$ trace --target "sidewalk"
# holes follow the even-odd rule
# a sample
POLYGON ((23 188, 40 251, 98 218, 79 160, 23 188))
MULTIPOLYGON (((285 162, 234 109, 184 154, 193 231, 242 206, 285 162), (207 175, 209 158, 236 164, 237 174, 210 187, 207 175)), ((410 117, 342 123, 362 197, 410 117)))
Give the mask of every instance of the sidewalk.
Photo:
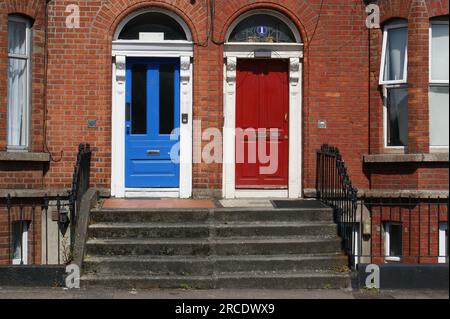
POLYGON ((61 288, 16 288, 0 287, 0 299, 111 299, 449 299, 449 291, 421 290, 371 291, 331 290, 236 290, 232 289, 226 290, 130 290, 83 289, 75 290, 68 290, 61 288))

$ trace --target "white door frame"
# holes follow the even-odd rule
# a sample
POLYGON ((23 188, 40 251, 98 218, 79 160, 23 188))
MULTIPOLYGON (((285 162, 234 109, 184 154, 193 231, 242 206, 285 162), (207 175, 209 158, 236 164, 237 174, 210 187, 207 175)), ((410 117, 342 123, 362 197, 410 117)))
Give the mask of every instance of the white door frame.
POLYGON ((223 168, 223 198, 256 197, 265 197, 298 198, 302 196, 302 72, 303 44, 251 43, 225 43, 224 57, 226 61, 224 67, 224 129, 223 152, 224 161, 223 168), (289 61, 289 173, 288 190, 236 190, 235 171, 235 147, 236 107, 236 85, 237 63, 238 59, 257 59, 255 58, 278 59, 285 59, 289 61))
POLYGON ((192 59, 193 55, 193 42, 181 41, 168 41, 156 43, 146 43, 139 41, 125 41, 115 40, 113 44, 112 56, 114 57, 112 66, 113 72, 112 127, 112 163, 111 196, 119 198, 130 197, 165 197, 188 198, 192 197, 192 157, 193 143, 192 139, 193 133, 193 87, 192 83, 193 71, 192 59), (182 118, 181 114, 188 114, 188 124, 180 123, 180 178, 179 189, 126 189, 125 184, 125 95, 126 61, 127 57, 180 58, 180 81, 181 85, 180 92, 180 119, 182 118))
POLYGON ((113 72, 112 87, 112 162, 111 189, 111 196, 119 198, 130 197, 165 197, 188 198, 192 197, 193 127, 193 66, 192 62, 193 52, 193 38, 188 26, 179 16, 168 10, 154 7, 136 11, 125 18, 118 26, 113 38, 112 51, 113 60, 112 67, 113 72), (126 57, 180 58, 180 175, 179 188, 175 189, 149 188, 151 189, 126 189, 125 184, 125 107, 126 99, 125 88, 126 72, 126 57), (120 40, 119 35, 128 22, 140 15, 148 12, 155 12, 164 14, 172 18, 183 28, 187 40, 144 41, 140 40, 120 40), (188 120, 187 124, 182 123, 182 114, 187 114, 188 120))

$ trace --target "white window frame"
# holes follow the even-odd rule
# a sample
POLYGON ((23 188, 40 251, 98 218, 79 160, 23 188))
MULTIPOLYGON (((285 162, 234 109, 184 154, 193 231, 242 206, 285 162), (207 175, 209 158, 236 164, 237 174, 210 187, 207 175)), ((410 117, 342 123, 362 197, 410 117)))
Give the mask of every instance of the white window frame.
POLYGON ((383 122, 384 148, 391 150, 394 150, 405 151, 407 147, 407 145, 403 146, 392 146, 388 145, 388 90, 390 89, 403 88, 408 89, 408 85, 406 84, 392 84, 388 85, 383 85, 382 89, 383 91, 383 122))
MULTIPOLYGON (((401 260, 401 256, 391 256, 390 253, 390 241, 392 225, 398 225, 402 226, 402 230, 403 230, 403 226, 401 223, 397 222, 387 221, 384 225, 384 237, 385 261, 398 262, 402 261, 401 260)), ((402 241, 402 246, 403 246, 403 242, 402 241)), ((403 247, 402 248, 403 251, 403 247)))
POLYGON ((358 265, 359 263, 360 246, 360 242, 362 242, 361 237, 361 223, 357 222, 355 223, 353 223, 352 231, 353 243, 354 241, 353 253, 355 257, 354 261, 355 265, 358 265))
POLYGON ((448 223, 446 222, 441 222, 439 225, 439 258, 438 262, 441 263, 448 263, 449 259, 449 257, 447 253, 448 249, 447 245, 448 245, 447 237, 448 235, 448 223))
MULTIPOLYGON (((449 87, 449 80, 433 80, 432 77, 432 71, 431 73, 432 67, 432 29, 433 25, 449 25, 449 21, 437 20, 432 20, 430 21, 429 30, 429 88, 430 92, 431 87, 449 87)), ((431 146, 430 144, 430 150, 433 151, 441 151, 439 150, 447 151, 449 150, 449 146, 431 146)))
POLYGON ((408 28, 408 25, 406 21, 396 21, 386 25, 383 29, 383 36, 382 53, 380 69, 380 73, 379 84, 383 86, 382 88, 383 92, 383 130, 384 148, 389 149, 403 151, 406 149, 407 145, 403 146, 388 146, 388 98, 388 89, 399 88, 408 88, 407 82, 408 76, 408 38, 405 53, 404 77, 402 80, 388 81, 384 81, 384 76, 386 59, 388 38, 389 30, 401 28, 408 28))
POLYGON ((384 81, 384 77, 386 58, 388 38, 389 32, 390 30, 395 29, 406 28, 408 31, 408 26, 407 22, 400 21, 396 21, 387 25, 383 29, 383 38, 382 55, 381 60, 380 73, 379 84, 382 85, 403 84, 407 84, 408 74, 408 38, 407 38, 405 54, 404 71, 404 77, 402 80, 384 81))
MULTIPOLYGON (((30 143, 30 129, 31 107, 31 74, 32 52, 32 40, 31 23, 29 19, 16 15, 12 15, 8 17, 8 27, 10 21, 25 23, 26 27, 26 37, 25 41, 26 49, 26 55, 16 54, 12 54, 8 52, 8 64, 10 59, 20 59, 26 61, 26 74, 27 78, 26 93, 26 100, 27 106, 25 109, 26 113, 25 118, 25 141, 24 145, 20 146, 16 145, 7 145, 7 151, 25 151, 29 149, 30 143)), ((7 141, 9 141, 9 120, 7 120, 7 141)), ((9 88, 7 83, 7 96, 9 94, 9 88)), ((9 112, 9 105, 7 105, 7 115, 9 112)), ((9 83, 9 76, 6 81, 9 83)), ((8 42, 9 40, 9 33, 8 35, 8 42)))
POLYGON ((12 264, 15 265, 21 265, 22 260, 23 261, 23 265, 27 265, 28 263, 28 239, 29 223, 26 221, 17 221, 17 223, 22 223, 22 243, 21 251, 23 255, 23 258, 12 258, 12 264))

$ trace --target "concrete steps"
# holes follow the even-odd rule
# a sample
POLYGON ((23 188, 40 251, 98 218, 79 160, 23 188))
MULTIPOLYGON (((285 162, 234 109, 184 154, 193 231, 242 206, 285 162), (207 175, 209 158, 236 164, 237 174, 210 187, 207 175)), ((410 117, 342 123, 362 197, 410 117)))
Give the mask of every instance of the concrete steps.
POLYGON ((335 236, 337 227, 333 224, 323 222, 309 223, 287 222, 249 222, 245 223, 232 222, 228 223, 207 225, 209 224, 191 223, 99 223, 91 226, 89 234, 91 238, 109 238, 113 239, 120 238, 206 238, 212 235, 219 237, 223 237, 280 236, 335 236))
POLYGON ((99 276, 86 275, 82 278, 85 287, 96 287, 132 289, 158 289, 162 288, 205 289, 252 289, 256 288, 261 289, 338 289, 347 288, 349 284, 349 274, 304 272, 300 273, 275 273, 269 272, 265 273, 249 272, 244 273, 224 274, 213 276, 99 276))
POLYGON ((337 228, 333 222, 331 209, 201 209, 141 210, 137 209, 121 210, 92 210, 83 268, 82 285, 89 286, 131 288, 277 288, 283 289, 336 288, 347 288, 350 284, 350 277, 347 271, 348 258, 341 252, 341 241, 337 234, 337 228))
POLYGON ((132 269, 134 274, 155 275, 187 275, 191 274, 206 275, 211 275, 219 273, 248 272, 256 271, 263 272, 278 271, 282 272, 297 271, 312 271, 321 270, 338 272, 344 270, 347 263, 347 256, 339 254, 321 254, 309 255, 306 254, 302 255, 276 255, 272 256, 262 255, 232 256, 212 256, 204 257, 182 256, 151 256, 147 255, 129 256, 117 256, 89 257, 85 259, 84 268, 87 273, 91 272, 100 275, 110 275, 123 273, 132 269))
POLYGON ((105 255, 109 256, 120 255, 192 255, 207 256, 212 254, 223 255, 251 255, 258 254, 263 255, 286 254, 303 254, 335 252, 340 249, 340 238, 306 237, 265 237, 261 238, 251 237, 241 237, 239 238, 223 238, 211 240, 199 239, 92 239, 87 241, 88 252, 95 255, 105 255))

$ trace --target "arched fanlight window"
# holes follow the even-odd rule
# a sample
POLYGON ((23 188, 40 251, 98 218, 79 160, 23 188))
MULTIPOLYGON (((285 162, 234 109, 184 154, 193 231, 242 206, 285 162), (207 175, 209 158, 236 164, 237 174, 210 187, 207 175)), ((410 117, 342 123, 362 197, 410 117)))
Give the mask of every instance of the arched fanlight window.
POLYGON ((292 30, 292 26, 290 26, 275 15, 262 13, 256 13, 244 18, 236 24, 228 38, 228 42, 239 42, 262 43, 296 43, 300 42, 292 30))
POLYGON ((176 19, 162 12, 154 11, 150 11, 137 14, 126 22, 122 27, 118 36, 118 40, 142 40, 151 41, 174 40, 188 40, 188 38, 185 30, 176 19))

